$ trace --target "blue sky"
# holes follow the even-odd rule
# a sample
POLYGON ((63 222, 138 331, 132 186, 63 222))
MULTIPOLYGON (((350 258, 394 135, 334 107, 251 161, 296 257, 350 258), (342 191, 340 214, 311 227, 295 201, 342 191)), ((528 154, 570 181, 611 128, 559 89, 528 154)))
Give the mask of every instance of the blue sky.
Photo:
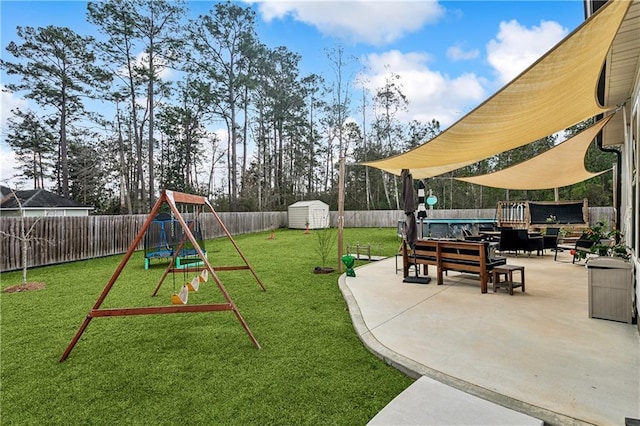
MULTIPOLYGON (((364 89, 373 92, 384 83, 384 79, 392 72, 399 75, 403 90, 410 103, 405 119, 439 120, 443 127, 450 125, 498 90, 584 21, 583 2, 578 0, 554 1, 447 1, 436 2, 415 1, 322 1, 298 0, 294 1, 248 1, 257 12, 258 33, 262 42, 272 47, 283 45, 302 56, 301 74, 320 73, 331 77, 324 49, 342 45, 347 54, 356 58, 351 72, 354 98, 362 98, 362 85, 354 81, 366 81, 364 89)), ((7 44, 16 38, 15 26, 66 26, 83 35, 98 35, 94 27, 86 21, 86 1, 26 1, 0 0, 1 54, 2 59, 12 60, 5 50, 7 44)), ((2 132, 11 108, 28 105, 19 94, 2 93, 0 99, 2 132)), ((3 139, 0 145, 0 181, 6 181, 11 174, 12 156, 3 139)), ((193 17, 208 12, 214 3, 210 1, 191 1, 187 3, 193 17)), ((0 85, 7 81, 7 75, 1 74, 0 85)))

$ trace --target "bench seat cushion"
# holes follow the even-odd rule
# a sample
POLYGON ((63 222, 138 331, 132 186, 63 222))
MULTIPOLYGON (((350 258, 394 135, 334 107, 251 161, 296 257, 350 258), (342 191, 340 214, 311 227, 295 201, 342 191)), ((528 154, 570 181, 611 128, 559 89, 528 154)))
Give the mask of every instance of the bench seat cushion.
MULTIPOLYGON (((488 270, 492 269, 497 266, 505 265, 507 261, 506 257, 496 257, 486 261, 486 266, 488 270)), ((447 263, 452 264, 457 264, 471 266, 479 266, 479 262, 471 260, 455 259, 447 259, 447 263)))

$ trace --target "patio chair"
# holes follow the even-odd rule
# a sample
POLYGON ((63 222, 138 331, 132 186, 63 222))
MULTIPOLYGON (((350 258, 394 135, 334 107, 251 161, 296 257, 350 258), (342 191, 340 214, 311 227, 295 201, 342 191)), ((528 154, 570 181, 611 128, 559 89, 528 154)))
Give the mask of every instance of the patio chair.
POLYGON ((552 249, 555 253, 554 257, 554 261, 557 260, 558 244, 558 240, 560 228, 554 227, 550 227, 546 229, 546 232, 543 237, 544 239, 544 244, 543 249, 552 249))
POLYGON ((481 235, 473 235, 472 232, 465 228, 463 228, 462 231, 463 233, 463 237, 465 241, 471 241, 473 242, 484 241, 487 239, 481 235))
POLYGON ((500 236, 498 245, 498 249, 501 253, 508 252, 515 252, 517 256, 518 250, 522 250, 522 247, 518 239, 518 234, 516 229, 500 229, 500 236))
POLYGON ((544 249, 544 239, 542 235, 535 235, 537 236, 529 235, 528 229, 517 229, 517 236, 518 240, 522 247, 523 251, 527 251, 530 257, 532 251, 536 251, 537 255, 541 255, 544 249))
POLYGON ((500 238, 498 249, 501 252, 509 251, 510 252, 515 252, 516 256, 518 255, 518 251, 528 252, 529 256, 534 249, 539 254, 543 251, 544 243, 542 236, 530 236, 526 229, 501 229, 500 238))
POLYGON ((580 252, 586 253, 590 253, 592 248, 596 241, 591 240, 588 235, 583 233, 580 238, 576 241, 574 249, 574 253, 572 263, 575 263, 576 257, 578 257, 580 252))
POLYGON ((478 228, 480 233, 487 232, 491 232, 496 231, 496 227, 493 225, 486 225, 481 224, 478 228))

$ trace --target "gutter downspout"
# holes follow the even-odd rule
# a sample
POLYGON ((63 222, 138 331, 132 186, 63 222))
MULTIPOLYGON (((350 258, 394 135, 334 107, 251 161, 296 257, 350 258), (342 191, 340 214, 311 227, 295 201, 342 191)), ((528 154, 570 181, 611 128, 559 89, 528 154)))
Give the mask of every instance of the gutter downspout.
MULTIPOLYGON (((615 216, 616 224, 615 229, 619 231, 621 220, 620 214, 621 194, 621 180, 622 176, 621 159, 621 153, 618 149, 606 148, 601 144, 603 143, 602 136, 602 131, 600 131, 596 137, 596 142, 600 151, 614 153, 616 154, 616 170, 614 171, 616 180, 614 207, 615 209, 615 216)), ((616 243, 620 243, 620 236, 616 233, 616 243)), ((598 120, 602 119, 603 115, 601 114, 597 116, 598 120)))
MULTIPOLYGON (((603 152, 610 152, 616 154, 616 184, 614 202, 615 215, 616 225, 615 229, 619 230, 620 224, 621 182, 622 166, 621 151, 611 148, 605 148, 603 145, 602 129, 595 138, 598 149, 603 152)), ((585 0, 583 4, 585 13, 585 19, 602 7, 608 0, 585 0)), ((605 63, 600 74, 597 89, 597 95, 600 105, 604 105, 606 64, 605 63)), ((604 116, 604 114, 600 114, 595 117, 599 122, 604 116)), ((619 243, 620 236, 616 234, 616 243, 619 243)))
MULTIPOLYGON (((603 129, 596 135, 595 139, 598 148, 601 152, 616 153, 616 166, 614 171, 615 175, 615 192, 614 197, 615 221, 616 219, 615 229, 619 231, 621 224, 621 202, 622 162, 622 154, 619 150, 612 148, 607 148, 603 146, 603 129)), ((600 75, 597 91, 598 100, 602 106, 604 104, 605 72, 605 64, 600 75)), ((599 114, 595 117, 598 121, 604 118, 604 114, 599 114)), ((620 235, 616 233, 616 244, 620 242, 620 235)))

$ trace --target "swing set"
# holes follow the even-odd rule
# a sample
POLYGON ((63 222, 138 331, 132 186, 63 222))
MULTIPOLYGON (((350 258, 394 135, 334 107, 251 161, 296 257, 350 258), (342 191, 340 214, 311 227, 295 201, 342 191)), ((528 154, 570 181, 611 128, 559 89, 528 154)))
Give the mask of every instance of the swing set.
POLYGON ((260 350, 260 345, 256 339, 216 273, 216 271, 249 270, 263 291, 267 291, 264 286, 216 212, 205 197, 168 190, 164 190, 161 196, 153 207, 142 227, 130 245, 123 258, 59 360, 60 363, 66 360, 93 318, 116 316, 185 313, 220 311, 232 311, 242 326, 255 347, 260 350), (183 230, 183 237, 154 291, 152 296, 156 296, 169 273, 174 277, 174 293, 171 298, 171 305, 163 306, 116 308, 101 308, 104 301, 144 236, 149 227, 161 208, 166 203, 183 230), (192 230, 205 206, 209 208, 221 228, 243 261, 244 265, 234 266, 212 266, 209 262, 206 255, 193 234, 192 230), (211 276, 227 303, 205 304, 187 305, 189 291, 198 291, 200 284, 208 281, 211 276), (185 265, 177 268, 176 259, 182 248, 187 243, 191 244, 195 250, 202 266, 195 266, 185 265), (196 272, 197 276, 182 286, 179 292, 175 292, 175 272, 182 272, 186 274, 196 272), (178 209, 177 204, 194 205, 196 209, 194 220, 187 222, 178 209))

